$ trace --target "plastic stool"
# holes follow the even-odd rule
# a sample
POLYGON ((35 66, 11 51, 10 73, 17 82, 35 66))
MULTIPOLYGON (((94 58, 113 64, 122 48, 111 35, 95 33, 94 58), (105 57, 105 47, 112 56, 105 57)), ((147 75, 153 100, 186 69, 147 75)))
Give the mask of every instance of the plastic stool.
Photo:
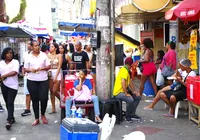
POLYGON ((149 78, 145 83, 143 93, 145 96, 155 96, 155 94, 152 86, 149 80, 149 78))
POLYGON ((118 99, 114 97, 113 98, 117 103, 119 111, 119 115, 121 123, 123 120, 123 113, 122 104, 122 100, 118 99))
POLYGON ((187 110, 188 104, 188 100, 187 99, 183 99, 185 100, 178 101, 176 105, 175 110, 174 118, 177 118, 178 116, 178 112, 181 105, 180 106, 181 102, 185 102, 184 106, 185 108, 185 110, 187 110))
POLYGON ((110 100, 100 100, 101 108, 101 115, 102 119, 107 112, 105 112, 105 106, 108 105, 112 105, 114 110, 114 114, 116 117, 116 123, 119 124, 120 124, 120 120, 121 120, 120 116, 120 112, 118 108, 119 103, 118 105, 119 102, 117 100, 113 99, 108 99, 110 100))

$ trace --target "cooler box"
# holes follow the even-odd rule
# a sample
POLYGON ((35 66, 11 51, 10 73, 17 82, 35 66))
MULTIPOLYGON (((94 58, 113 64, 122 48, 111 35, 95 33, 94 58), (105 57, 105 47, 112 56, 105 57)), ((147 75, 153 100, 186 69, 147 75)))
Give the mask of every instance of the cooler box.
POLYGON ((98 140, 99 126, 95 123, 89 120, 90 119, 82 118, 66 118, 62 120, 62 123, 60 127, 60 140, 98 140))
POLYGON ((186 81, 187 85, 186 83, 187 91, 187 99, 198 105, 200 105, 200 76, 195 76, 197 77, 188 77, 186 81))

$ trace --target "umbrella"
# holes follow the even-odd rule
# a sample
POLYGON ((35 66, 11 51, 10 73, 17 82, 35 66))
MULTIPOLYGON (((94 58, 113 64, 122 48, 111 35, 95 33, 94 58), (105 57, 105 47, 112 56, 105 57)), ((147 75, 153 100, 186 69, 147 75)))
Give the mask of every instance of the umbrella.
POLYGON ((95 31, 95 27, 96 27, 91 21, 85 20, 81 20, 79 21, 70 21, 66 22, 62 21, 58 22, 59 29, 63 30, 72 31, 84 32, 88 32, 95 31))
POLYGON ((176 20, 177 17, 183 20, 184 21, 198 21, 200 18, 200 1, 198 0, 185 0, 181 2, 177 5, 165 13, 165 19, 170 20, 176 20))
POLYGON ((83 32, 79 32, 65 31, 60 31, 60 35, 67 36, 88 36, 89 34, 90 33, 83 32))
POLYGON ((0 23, 0 37, 6 37, 21 38, 31 38, 35 36, 31 33, 32 32, 27 31, 22 28, 21 28, 18 26, 13 24, 12 26, 12 24, 0 23))

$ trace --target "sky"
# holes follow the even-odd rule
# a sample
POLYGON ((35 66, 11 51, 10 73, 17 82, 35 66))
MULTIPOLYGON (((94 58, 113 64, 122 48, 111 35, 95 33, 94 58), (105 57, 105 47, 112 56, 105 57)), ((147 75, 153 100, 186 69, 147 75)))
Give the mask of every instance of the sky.
MULTIPOLYGON (((42 27, 46 27, 48 30, 52 31, 52 25, 51 8, 51 0, 26 0, 27 2, 26 14, 25 15, 26 20, 30 25, 38 27, 40 22, 40 24, 42 27)), ((6 2, 6 11, 10 18, 11 19, 17 15, 19 11, 20 5, 20 0, 5 0, 6 2)))

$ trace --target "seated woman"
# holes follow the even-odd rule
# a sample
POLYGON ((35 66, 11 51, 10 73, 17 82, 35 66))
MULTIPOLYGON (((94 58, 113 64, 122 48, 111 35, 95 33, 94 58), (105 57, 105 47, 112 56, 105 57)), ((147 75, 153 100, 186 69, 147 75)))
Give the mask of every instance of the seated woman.
POLYGON ((163 115, 169 117, 173 117, 174 115, 176 103, 181 100, 186 99, 186 80, 188 76, 192 76, 192 77, 196 76, 196 73, 190 68, 191 64, 191 61, 188 59, 184 59, 180 61, 180 67, 183 72, 181 77, 176 76, 177 81, 179 82, 181 86, 176 87, 174 90, 168 90, 160 93, 160 96, 163 101, 168 105, 170 109, 169 108, 169 113, 163 115))
MULTIPOLYGON (((172 84, 167 86, 166 86, 160 90, 158 92, 156 95, 156 97, 154 99, 151 104, 143 108, 145 110, 153 110, 155 105, 157 104, 160 99, 160 93, 161 93, 168 90, 172 90, 179 84, 181 84, 176 80, 174 80, 172 84)), ((182 72, 181 68, 179 68, 174 75, 171 76, 174 77, 174 78, 178 76, 178 77, 182 76, 182 72)))
MULTIPOLYGON (((94 105, 95 119, 96 122, 102 122, 102 121, 99 116, 100 115, 99 106, 99 101, 97 96, 95 94, 93 89, 92 91, 92 85, 89 79, 86 79, 87 71, 88 70, 81 70, 79 73, 79 79, 74 82, 74 86, 76 90, 81 91, 83 86, 84 85, 88 87, 91 93, 91 101, 92 101, 94 105), (93 92, 93 96, 92 94, 93 92)), ((70 117, 70 111, 73 98, 74 97, 69 97, 71 98, 66 99, 66 108, 65 106, 66 112, 66 117, 70 117)))

